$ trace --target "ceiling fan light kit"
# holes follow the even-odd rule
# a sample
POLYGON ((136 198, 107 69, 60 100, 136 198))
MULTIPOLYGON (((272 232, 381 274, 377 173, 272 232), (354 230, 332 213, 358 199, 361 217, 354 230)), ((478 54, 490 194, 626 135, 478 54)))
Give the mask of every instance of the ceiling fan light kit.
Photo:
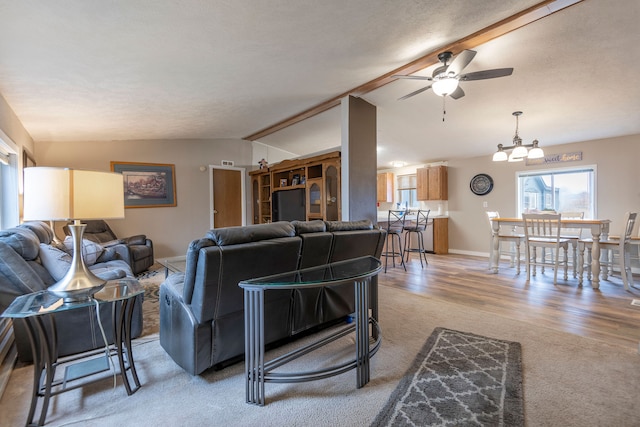
POLYGON ((454 59, 452 52, 446 51, 439 54, 438 59, 444 64, 434 70, 431 77, 410 75, 394 75, 393 77, 402 79, 423 80, 432 82, 432 84, 424 87, 399 98, 399 100, 403 100, 412 97, 429 89, 433 89, 433 91, 436 95, 444 97, 449 96, 454 99, 458 99, 466 95, 459 85, 459 81, 468 81, 489 79, 508 76, 512 74, 514 68, 508 68, 485 70, 463 74, 461 74, 462 70, 472 61, 477 52, 470 50, 463 50, 454 59), (453 57, 453 61, 449 64, 448 63, 453 57))
POLYGON ((444 96, 452 94, 458 87, 458 80, 454 78, 446 77, 437 80, 432 84, 432 88, 435 94, 439 96, 444 96))
POLYGON ((518 122, 519 116, 523 114, 520 110, 512 113, 512 115, 516 117, 516 128, 512 146, 505 146, 502 144, 498 144, 497 148, 498 148, 497 152, 493 154, 493 161, 504 161, 515 162, 522 161, 526 156, 530 159, 544 158, 544 152, 539 146, 538 140, 534 140, 531 144, 523 144, 521 139, 518 134, 518 122), (506 150, 513 150, 508 155, 506 150), (531 147, 531 151, 527 149, 531 147))

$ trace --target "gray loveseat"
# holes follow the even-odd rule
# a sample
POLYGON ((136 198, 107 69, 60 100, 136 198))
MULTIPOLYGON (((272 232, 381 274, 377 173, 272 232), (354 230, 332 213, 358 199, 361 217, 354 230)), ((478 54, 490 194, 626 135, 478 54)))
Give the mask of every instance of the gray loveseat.
MULTIPOLYGON (((370 221, 318 221, 304 222, 282 222, 210 230, 205 237, 191 242, 187 251, 186 272, 171 275, 160 285, 160 343, 175 362, 192 375, 196 375, 211 367, 221 367, 241 359, 244 354, 244 294, 238 283, 243 280, 369 255, 379 258, 386 236, 385 231, 373 227, 370 221)), ((267 344, 279 343, 298 334, 334 323, 354 312, 354 288, 351 284, 313 289, 272 291, 265 292, 265 340, 267 344)))
MULTIPOLYGON (((54 233, 46 223, 36 221, 25 223, 13 228, 0 231, 0 312, 4 311, 16 297, 45 289, 61 278, 67 271, 71 259, 63 245, 53 243, 54 233)), ((95 306, 74 310, 54 314, 58 337, 58 356, 64 356, 94 349, 103 346, 103 339, 96 321, 95 306)), ((85 246, 85 261, 88 266, 97 276, 107 280, 125 277, 134 277, 129 266, 117 253, 123 248, 112 248, 105 250, 97 245, 85 246)), ((14 331, 19 360, 27 362, 32 360, 30 345, 24 322, 17 318, 14 322, 14 331)), ((132 337, 138 337, 142 330, 142 295, 136 301, 132 322, 132 337)), ((111 308, 104 305, 100 309, 101 321, 104 325, 111 325, 111 308)), ((112 328, 105 328, 108 340, 113 341, 112 328)))

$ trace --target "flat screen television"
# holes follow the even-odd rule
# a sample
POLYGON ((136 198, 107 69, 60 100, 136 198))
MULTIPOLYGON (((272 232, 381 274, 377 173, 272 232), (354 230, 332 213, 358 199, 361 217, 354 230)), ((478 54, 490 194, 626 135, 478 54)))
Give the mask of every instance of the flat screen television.
POLYGON ((306 220, 306 208, 305 210, 306 197, 305 188, 296 189, 276 191, 272 192, 272 221, 281 221, 306 220))

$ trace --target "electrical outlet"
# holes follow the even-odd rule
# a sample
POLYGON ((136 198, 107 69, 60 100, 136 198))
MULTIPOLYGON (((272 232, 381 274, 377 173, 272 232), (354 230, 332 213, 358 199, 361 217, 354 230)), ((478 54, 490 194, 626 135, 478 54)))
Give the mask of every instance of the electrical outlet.
POLYGON ((488 203, 489 202, 485 201, 483 203, 483 208, 487 208, 488 207, 488 203))

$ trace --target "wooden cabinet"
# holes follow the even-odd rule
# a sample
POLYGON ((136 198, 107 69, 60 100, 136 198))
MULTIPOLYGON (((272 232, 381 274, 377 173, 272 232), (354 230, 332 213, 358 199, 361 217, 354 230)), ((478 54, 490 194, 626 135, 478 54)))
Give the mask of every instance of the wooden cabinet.
POLYGON ((393 202, 394 184, 394 177, 393 173, 388 172, 384 173, 377 173, 377 202, 393 202))
POLYGON ((264 223, 271 222, 272 200, 275 192, 297 189, 305 189, 304 199, 306 220, 320 219, 333 221, 340 219, 340 152, 333 152, 322 155, 302 159, 288 160, 272 165, 266 170, 258 170, 249 172, 252 178, 253 204, 253 223, 264 223))
POLYGON ((438 217, 433 219, 433 251, 437 254, 448 254, 448 218, 440 218, 438 217))
POLYGON ((420 168, 416 169, 417 181, 417 200, 448 200, 448 171, 446 166, 432 166, 434 167, 420 168))
POLYGON ((271 176, 268 170, 253 171, 251 182, 252 188, 252 201, 253 223, 267 223, 271 222, 271 176))

